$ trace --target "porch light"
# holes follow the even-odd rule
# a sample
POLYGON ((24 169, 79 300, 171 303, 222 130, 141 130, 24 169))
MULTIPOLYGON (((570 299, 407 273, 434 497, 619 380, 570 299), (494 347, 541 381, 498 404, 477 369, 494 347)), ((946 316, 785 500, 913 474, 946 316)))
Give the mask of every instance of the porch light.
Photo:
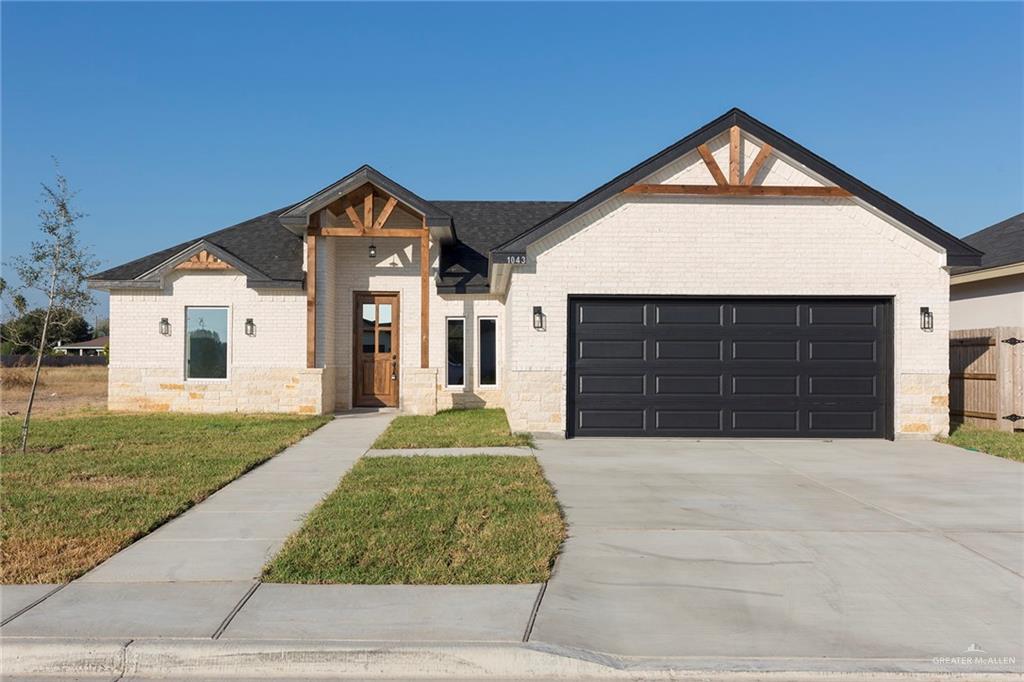
POLYGON ((256 329, 253 318, 246 318, 244 326, 245 335, 252 337, 256 336, 256 329))
POLYGON ((372 242, 369 246, 369 259, 370 257, 372 259, 376 257, 377 253, 376 247, 372 242))
POLYGON ((544 315, 541 306, 533 306, 533 328, 536 330, 544 330, 544 315))
POLYGON ((934 325, 933 314, 928 307, 920 307, 920 325, 922 330, 930 332, 934 330, 934 325))
POLYGON ((165 317, 160 319, 159 326, 159 333, 165 336, 169 336, 171 332, 168 318, 165 317))

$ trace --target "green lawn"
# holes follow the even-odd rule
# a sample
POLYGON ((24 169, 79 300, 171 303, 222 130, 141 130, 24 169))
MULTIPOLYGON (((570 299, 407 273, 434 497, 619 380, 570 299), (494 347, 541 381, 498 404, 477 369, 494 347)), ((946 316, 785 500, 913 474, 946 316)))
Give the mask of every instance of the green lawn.
POLYGON ((988 430, 984 430, 966 425, 952 426, 951 435, 946 439, 940 439, 944 442, 971 450, 975 450, 1017 461, 1024 462, 1024 433, 1013 433, 988 430))
POLYGON ((364 458, 359 461, 264 570, 265 581, 295 583, 418 584, 475 584, 540 582, 545 580, 566 530, 556 500, 535 458, 518 456, 436 456, 364 458))
POLYGON ((394 419, 388 428, 374 443, 373 448, 384 449, 464 447, 530 446, 534 443, 529 434, 511 433, 504 409, 457 409, 443 411, 431 416, 400 416, 394 419))
POLYGON ((4 553, 0 573, 1 583, 63 582, 77 577, 106 558, 325 423, 329 417, 265 416, 127 415, 104 414, 70 418, 32 420, 28 454, 16 453, 20 420, 9 418, 0 419, 0 482, 2 486, 0 542, 4 553))

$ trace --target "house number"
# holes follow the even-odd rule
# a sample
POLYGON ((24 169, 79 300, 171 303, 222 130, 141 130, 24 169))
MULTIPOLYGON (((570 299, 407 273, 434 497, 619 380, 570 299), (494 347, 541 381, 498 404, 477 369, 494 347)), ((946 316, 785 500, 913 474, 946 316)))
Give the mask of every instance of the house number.
POLYGON ((506 263, 514 265, 523 265, 527 264, 527 255, 506 255, 506 263))

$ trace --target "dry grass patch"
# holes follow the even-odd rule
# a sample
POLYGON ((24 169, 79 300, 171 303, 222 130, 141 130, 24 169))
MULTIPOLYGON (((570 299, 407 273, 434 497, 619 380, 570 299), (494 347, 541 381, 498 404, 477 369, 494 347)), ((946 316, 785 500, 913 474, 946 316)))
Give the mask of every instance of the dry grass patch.
MULTIPOLYGON (((33 416, 49 416, 68 415, 105 410, 107 401, 107 385, 108 371, 106 366, 71 366, 67 367, 42 367, 33 410, 33 416)), ((28 367, 0 368, 0 386, 4 392, 2 398, 4 414, 10 416, 23 416, 34 371, 28 367)))
POLYGON ((127 545, 188 508, 329 420, 325 417, 229 415, 98 415, 33 420, 28 454, 15 453, 20 419, 0 418, 0 483, 3 493, 0 503, 0 583, 64 582, 78 576, 127 545))

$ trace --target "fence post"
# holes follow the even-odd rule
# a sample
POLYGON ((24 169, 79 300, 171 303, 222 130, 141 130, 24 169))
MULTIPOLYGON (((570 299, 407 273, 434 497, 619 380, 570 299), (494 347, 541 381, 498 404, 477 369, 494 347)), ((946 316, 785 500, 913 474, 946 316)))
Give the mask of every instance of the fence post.
POLYGON ((1005 418, 1014 415, 1024 417, 1024 362, 1024 343, 1007 343, 1008 340, 1024 338, 1024 329, 1011 327, 996 327, 996 358, 997 388, 998 394, 996 428, 1001 431, 1012 432, 1018 423, 1024 428, 1024 422, 1005 418))

